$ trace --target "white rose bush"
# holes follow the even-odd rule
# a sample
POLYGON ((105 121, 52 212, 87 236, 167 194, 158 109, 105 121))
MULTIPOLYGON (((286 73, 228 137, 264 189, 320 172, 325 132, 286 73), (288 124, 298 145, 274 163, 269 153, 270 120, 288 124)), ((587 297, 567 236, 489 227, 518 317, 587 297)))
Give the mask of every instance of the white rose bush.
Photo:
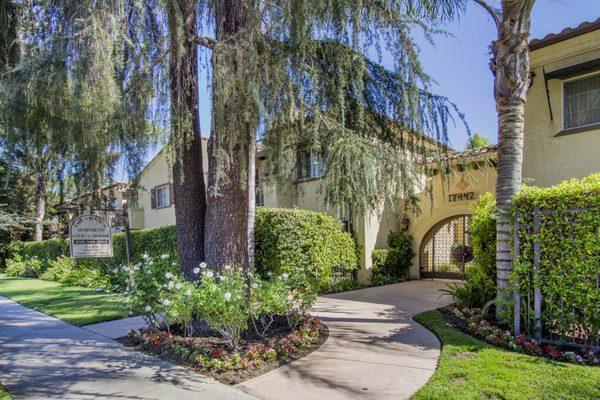
POLYGON ((203 263, 192 271, 198 276, 198 281, 187 281, 179 274, 177 265, 173 265, 168 258, 146 256, 137 268, 129 268, 128 295, 134 313, 144 316, 152 324, 151 328, 132 331, 129 337, 147 349, 161 353, 167 348, 176 352, 190 364, 204 369, 224 371, 234 368, 245 368, 273 361, 280 357, 287 357, 295 348, 311 345, 319 336, 323 326, 318 319, 308 316, 307 311, 314 303, 316 295, 313 285, 296 287, 287 274, 271 275, 264 279, 256 274, 248 274, 232 265, 217 273, 203 263), (197 344, 198 337, 206 334, 206 325, 226 343, 225 347, 213 347, 197 344), (241 346, 242 339, 249 336, 261 342, 250 345, 246 342, 241 346), (272 327, 279 321, 279 333, 275 334, 272 327), (288 327, 281 333, 281 325, 288 327), (197 330, 198 325, 204 330, 197 330))

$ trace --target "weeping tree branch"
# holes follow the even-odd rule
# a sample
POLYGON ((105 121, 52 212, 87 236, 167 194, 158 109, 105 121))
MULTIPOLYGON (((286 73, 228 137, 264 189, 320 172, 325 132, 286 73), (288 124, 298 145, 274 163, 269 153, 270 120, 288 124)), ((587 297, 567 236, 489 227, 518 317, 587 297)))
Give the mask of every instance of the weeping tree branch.
POLYGON ((218 44, 217 40, 207 37, 203 37, 197 36, 192 39, 195 44, 211 49, 215 49, 213 48, 218 44))
POLYGON ((498 31, 499 33, 501 25, 501 24, 498 13, 495 9, 484 0, 473 0, 488 12, 492 18, 495 24, 498 31))

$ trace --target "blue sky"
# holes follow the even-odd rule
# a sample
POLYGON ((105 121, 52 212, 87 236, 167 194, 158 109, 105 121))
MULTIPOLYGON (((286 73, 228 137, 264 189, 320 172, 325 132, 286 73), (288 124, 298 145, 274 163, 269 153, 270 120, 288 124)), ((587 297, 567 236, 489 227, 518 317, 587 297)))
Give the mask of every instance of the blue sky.
MULTIPOLYGON (((481 134, 495 143, 497 132, 496 112, 493 96, 493 78, 488 66, 489 55, 489 45, 496 35, 494 26, 488 14, 478 5, 471 3, 460 20, 451 22, 442 28, 452 33, 453 37, 438 37, 434 48, 424 41, 421 42, 422 61, 427 72, 438 84, 433 88, 437 93, 448 97, 465 115, 472 132, 481 134)), ((549 33, 556 33, 567 27, 574 27, 585 21, 592 21, 600 17, 600 0, 537 0, 533 10, 531 38, 540 38, 549 33)), ((200 73, 200 112, 202 136, 210 136, 210 100, 205 71, 200 73)), ((450 131, 451 144, 458 149, 464 148, 467 138, 464 127, 458 125, 450 131)), ((207 54, 203 52, 201 62, 205 63, 207 54)), ((151 150, 147 156, 151 157, 156 152, 151 150)), ((384 58, 382 63, 386 65, 389 61, 384 58)))

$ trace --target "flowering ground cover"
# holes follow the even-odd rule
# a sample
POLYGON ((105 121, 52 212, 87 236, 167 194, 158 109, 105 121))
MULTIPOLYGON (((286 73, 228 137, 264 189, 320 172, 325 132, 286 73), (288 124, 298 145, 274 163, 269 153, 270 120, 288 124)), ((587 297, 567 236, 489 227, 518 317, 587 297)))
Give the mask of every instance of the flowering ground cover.
POLYGON ((600 365, 600 353, 589 348, 571 348, 564 346, 558 347, 547 344, 540 344, 536 340, 529 338, 522 334, 515 338, 510 331, 504 330, 492 324, 485 319, 481 309, 475 308, 462 308, 455 305, 451 305, 441 310, 447 320, 459 329, 491 344, 513 350, 536 356, 541 356, 560 361, 571 362, 579 364, 596 365, 600 365))
POLYGON ((433 376, 427 384, 413 396, 412 400, 435 399, 453 400, 488 399, 518 399, 539 400, 562 399, 579 400, 600 398, 600 368, 595 366, 578 365, 512 351, 486 343, 462 332, 449 323, 437 309, 414 316, 416 320, 436 334, 442 343, 441 355, 438 366, 433 376))
POLYGON ((10 277, 0 274, 0 295, 4 296, 25 306, 55 317, 77 326, 81 326, 99 322, 123 318, 128 316, 128 308, 122 295, 96 291, 92 289, 78 287, 64 286, 59 283, 27 278, 10 277))
POLYGON ((306 355, 319 347, 327 338, 327 329, 317 317, 304 316, 295 329, 290 329, 286 318, 278 317, 264 337, 256 335, 254 329, 249 329, 244 332, 236 350, 232 349, 226 340, 212 330, 204 330, 202 335, 184 337, 185 332, 179 327, 154 327, 132 331, 127 337, 120 340, 123 344, 158 355, 172 362, 189 367, 227 384, 235 384, 267 372, 306 355))

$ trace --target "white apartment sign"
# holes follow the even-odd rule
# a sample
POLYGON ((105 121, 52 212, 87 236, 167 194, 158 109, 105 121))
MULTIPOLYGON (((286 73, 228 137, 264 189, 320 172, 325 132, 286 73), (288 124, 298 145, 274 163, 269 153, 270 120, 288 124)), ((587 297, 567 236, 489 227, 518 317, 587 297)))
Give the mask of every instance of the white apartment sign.
POLYGON ((71 256, 75 258, 90 258, 113 257, 112 234, 110 224, 104 219, 96 215, 83 215, 73 219, 70 228, 70 242, 71 256))

